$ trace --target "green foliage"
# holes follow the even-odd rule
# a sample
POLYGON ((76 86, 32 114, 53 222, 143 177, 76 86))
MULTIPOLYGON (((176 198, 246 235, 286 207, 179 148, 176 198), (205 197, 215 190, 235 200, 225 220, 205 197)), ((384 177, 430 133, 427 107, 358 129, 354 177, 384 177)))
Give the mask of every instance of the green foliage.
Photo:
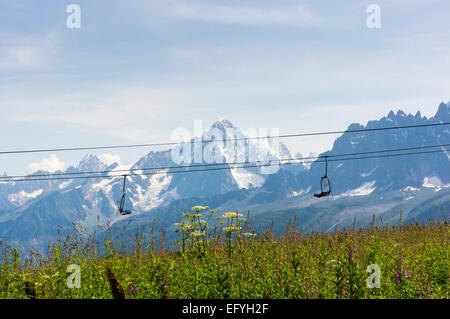
POLYGON ((266 230, 256 236, 251 230, 248 222, 239 213, 229 212, 218 217, 214 227, 210 219, 218 213, 196 205, 191 212, 183 215, 185 221, 176 225, 179 248, 172 251, 163 246, 156 247, 152 229, 150 244, 145 243, 146 234, 143 227, 141 233, 133 235, 135 252, 123 252, 107 237, 103 242, 103 254, 97 254, 98 249, 93 240, 76 235, 50 245, 46 257, 33 252, 24 260, 18 250, 0 241, 3 259, 0 265, 0 298, 230 298, 448 298, 449 269, 448 246, 448 223, 441 223, 405 225, 398 227, 373 227, 369 229, 352 229, 348 232, 318 233, 306 236, 293 227, 288 227, 282 238, 266 230), (77 264, 81 270, 81 288, 67 288, 66 281, 69 275, 66 271, 69 264, 77 264), (381 288, 367 288, 366 281, 369 275, 366 270, 370 264, 377 264, 381 271, 381 288))

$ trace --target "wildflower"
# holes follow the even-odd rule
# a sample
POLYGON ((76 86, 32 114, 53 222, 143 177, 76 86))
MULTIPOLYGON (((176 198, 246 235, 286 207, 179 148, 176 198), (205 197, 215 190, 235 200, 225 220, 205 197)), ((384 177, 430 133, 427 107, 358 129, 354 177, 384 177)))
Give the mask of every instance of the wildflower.
POLYGON ((139 288, 133 281, 130 286, 130 292, 138 294, 140 293, 139 290, 139 288))
POLYGON ((252 233, 243 233, 243 236, 250 237, 248 238, 255 237, 256 237, 256 234, 252 233))
POLYGON ((412 276, 410 273, 408 276, 408 273, 407 268, 405 264, 405 260, 404 256, 401 256, 401 267, 398 267, 396 270, 395 275, 395 279, 398 285, 401 283, 402 279, 408 279, 412 281, 412 276), (401 275, 402 273, 403 275, 403 276, 401 275))
POLYGON ((183 222, 179 223, 177 223, 173 224, 177 227, 178 227, 183 230, 190 230, 194 227, 192 225, 187 222, 183 222))
POLYGON ((395 277, 397 285, 399 285, 401 282, 399 272, 400 271, 396 270, 395 275, 395 277))
POLYGON ((356 251, 356 247, 353 247, 350 251, 346 251, 347 256, 348 254, 349 259, 353 260, 355 256, 354 254, 356 251))
POLYGON ((243 215, 236 212, 228 212, 226 213, 222 216, 222 217, 226 219, 231 219, 239 217, 242 217, 243 215))
POLYGON ((208 206, 194 206, 190 209, 193 211, 197 212, 197 213, 204 210, 208 208, 208 206))
POLYGON ((226 233, 230 234, 241 229, 241 227, 235 225, 231 225, 227 227, 222 228, 224 229, 222 230, 226 233))
POLYGON ((204 232, 196 231, 195 231, 191 233, 191 236, 194 237, 200 237, 204 235, 204 232))

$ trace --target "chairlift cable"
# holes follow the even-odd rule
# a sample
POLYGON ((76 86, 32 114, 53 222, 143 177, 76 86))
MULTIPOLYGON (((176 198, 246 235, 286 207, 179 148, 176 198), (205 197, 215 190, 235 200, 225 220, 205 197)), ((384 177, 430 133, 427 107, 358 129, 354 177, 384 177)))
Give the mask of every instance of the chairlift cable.
MULTIPOLYGON (((281 162, 290 160, 281 160, 265 161, 270 164, 259 165, 254 162, 247 162, 250 164, 257 164, 255 165, 245 165, 238 167, 219 167, 204 169, 159 172, 143 173, 132 173, 127 176, 148 176, 155 175, 199 172, 223 170, 227 170, 239 168, 255 168, 267 166, 271 167, 276 166, 294 165, 310 163, 316 163, 325 162, 325 160, 305 161, 296 159, 286 163, 281 162), (277 164, 272 164, 273 161, 277 164)), ((13 179, 10 177, 7 179, 0 180, 0 184, 3 183, 17 182, 36 181, 70 180, 79 179, 88 179, 111 178, 116 178, 124 175, 87 175, 85 176, 64 177, 46 178, 30 178, 30 177, 18 179, 13 179)), ((408 153, 388 154, 368 156, 330 159, 328 160, 329 162, 376 158, 380 158, 402 156, 416 155, 447 152, 450 152, 450 149, 443 149, 439 150, 408 153)))
MULTIPOLYGON (((22 150, 0 151, 0 155, 17 154, 36 153, 57 152, 72 151, 95 150, 115 149, 147 147, 166 146, 170 146, 177 145, 181 143, 206 143, 215 141, 213 140, 202 140, 200 141, 192 140, 185 142, 165 142, 157 143, 135 144, 100 146, 83 147, 61 148, 35 149, 22 150)), ((249 137, 229 139, 224 139, 221 141, 257 140, 262 139, 291 138, 296 137, 300 137, 324 135, 355 133, 368 132, 389 130, 402 129, 419 128, 441 126, 450 125, 450 122, 443 122, 441 123, 436 123, 413 125, 408 125, 391 127, 373 128, 358 129, 350 130, 328 131, 307 133, 289 134, 272 136, 256 137, 249 137)))
MULTIPOLYGON (((209 163, 203 164, 196 164, 172 166, 153 167, 143 168, 136 168, 112 170, 90 171, 78 172, 62 173, 40 174, 24 175, 4 176, 0 176, 0 180, 8 180, 16 178, 28 178, 43 177, 66 176, 98 174, 121 173, 129 173, 139 171, 145 171, 158 170, 173 169, 188 168, 233 165, 238 165, 254 163, 260 163, 267 162, 267 160, 249 161, 241 162, 209 163)), ((317 159, 328 157, 329 158, 371 154, 382 153, 406 151, 424 149, 443 147, 448 147, 450 144, 439 144, 441 145, 436 145, 416 147, 393 149, 373 151, 338 154, 329 154, 321 156, 307 157, 296 157, 285 159, 272 160, 271 162, 276 162, 317 159)))

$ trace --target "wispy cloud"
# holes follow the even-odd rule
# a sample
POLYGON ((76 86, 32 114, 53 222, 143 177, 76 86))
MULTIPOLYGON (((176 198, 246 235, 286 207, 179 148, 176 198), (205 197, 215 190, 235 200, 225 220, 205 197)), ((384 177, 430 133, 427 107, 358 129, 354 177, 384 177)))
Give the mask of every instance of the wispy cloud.
POLYGON ((307 8, 299 5, 295 6, 280 8, 262 8, 246 6, 225 6, 221 5, 195 4, 180 4, 173 7, 173 14, 181 18, 190 19, 201 20, 220 23, 246 25, 260 25, 303 26, 316 26, 321 23, 321 19, 315 14, 307 8))
POLYGON ((181 116, 195 111, 195 106, 187 107, 188 102, 192 97, 189 92, 174 88, 150 88, 150 83, 147 87, 135 86, 131 88, 125 85, 117 89, 116 94, 109 96, 75 95, 69 96, 61 95, 50 97, 42 96, 29 99, 28 98, 0 103, 0 111, 4 110, 9 121, 28 123, 34 123, 38 122, 51 124, 58 123, 74 128, 99 133, 104 135, 131 141, 148 142, 156 132, 168 130, 161 126, 170 121, 174 114, 181 116), (87 99, 93 101, 88 103, 87 99))
POLYGON ((18 47, 14 48, 8 48, 2 51, 1 58, 0 69, 26 69, 34 67, 38 64, 40 59, 37 50, 33 48, 29 47, 18 47))
POLYGON ((6 71, 27 70, 45 66, 53 59, 55 51, 57 39, 56 34, 52 33, 41 35, 31 35, 20 33, 0 32, 0 71, 6 71))

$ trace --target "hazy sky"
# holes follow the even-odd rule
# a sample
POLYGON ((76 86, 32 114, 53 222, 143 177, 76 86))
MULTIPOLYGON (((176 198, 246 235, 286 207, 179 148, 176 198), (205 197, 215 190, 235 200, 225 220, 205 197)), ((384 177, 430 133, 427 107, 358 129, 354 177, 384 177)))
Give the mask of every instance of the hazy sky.
MULTIPOLYGON (((354 122, 362 123, 385 116, 391 109, 414 113, 418 110, 429 117, 434 114, 440 101, 450 101, 450 2, 446 0, 351 0, 346 1, 324 0, 304 1, 282 0, 225 1, 131 0, 0 0, 0 109, 2 116, 2 137, 0 141, 0 151, 20 149, 109 145, 170 141, 172 131, 179 127, 193 128, 194 120, 203 120, 206 127, 223 116, 242 128, 279 128, 281 134, 342 129, 354 122), (68 29, 66 7, 73 2, 81 7, 81 29, 68 29), (368 5, 373 3, 381 6, 381 29, 369 29, 366 24, 368 5)), ((40 168, 61 168, 76 164, 85 152, 0 156, 0 170, 13 174, 25 173, 40 168)), ((291 139, 287 143, 295 153, 321 152, 330 148, 334 137, 291 139)), ((120 157, 123 164, 129 163, 150 149, 107 152, 120 157)))

